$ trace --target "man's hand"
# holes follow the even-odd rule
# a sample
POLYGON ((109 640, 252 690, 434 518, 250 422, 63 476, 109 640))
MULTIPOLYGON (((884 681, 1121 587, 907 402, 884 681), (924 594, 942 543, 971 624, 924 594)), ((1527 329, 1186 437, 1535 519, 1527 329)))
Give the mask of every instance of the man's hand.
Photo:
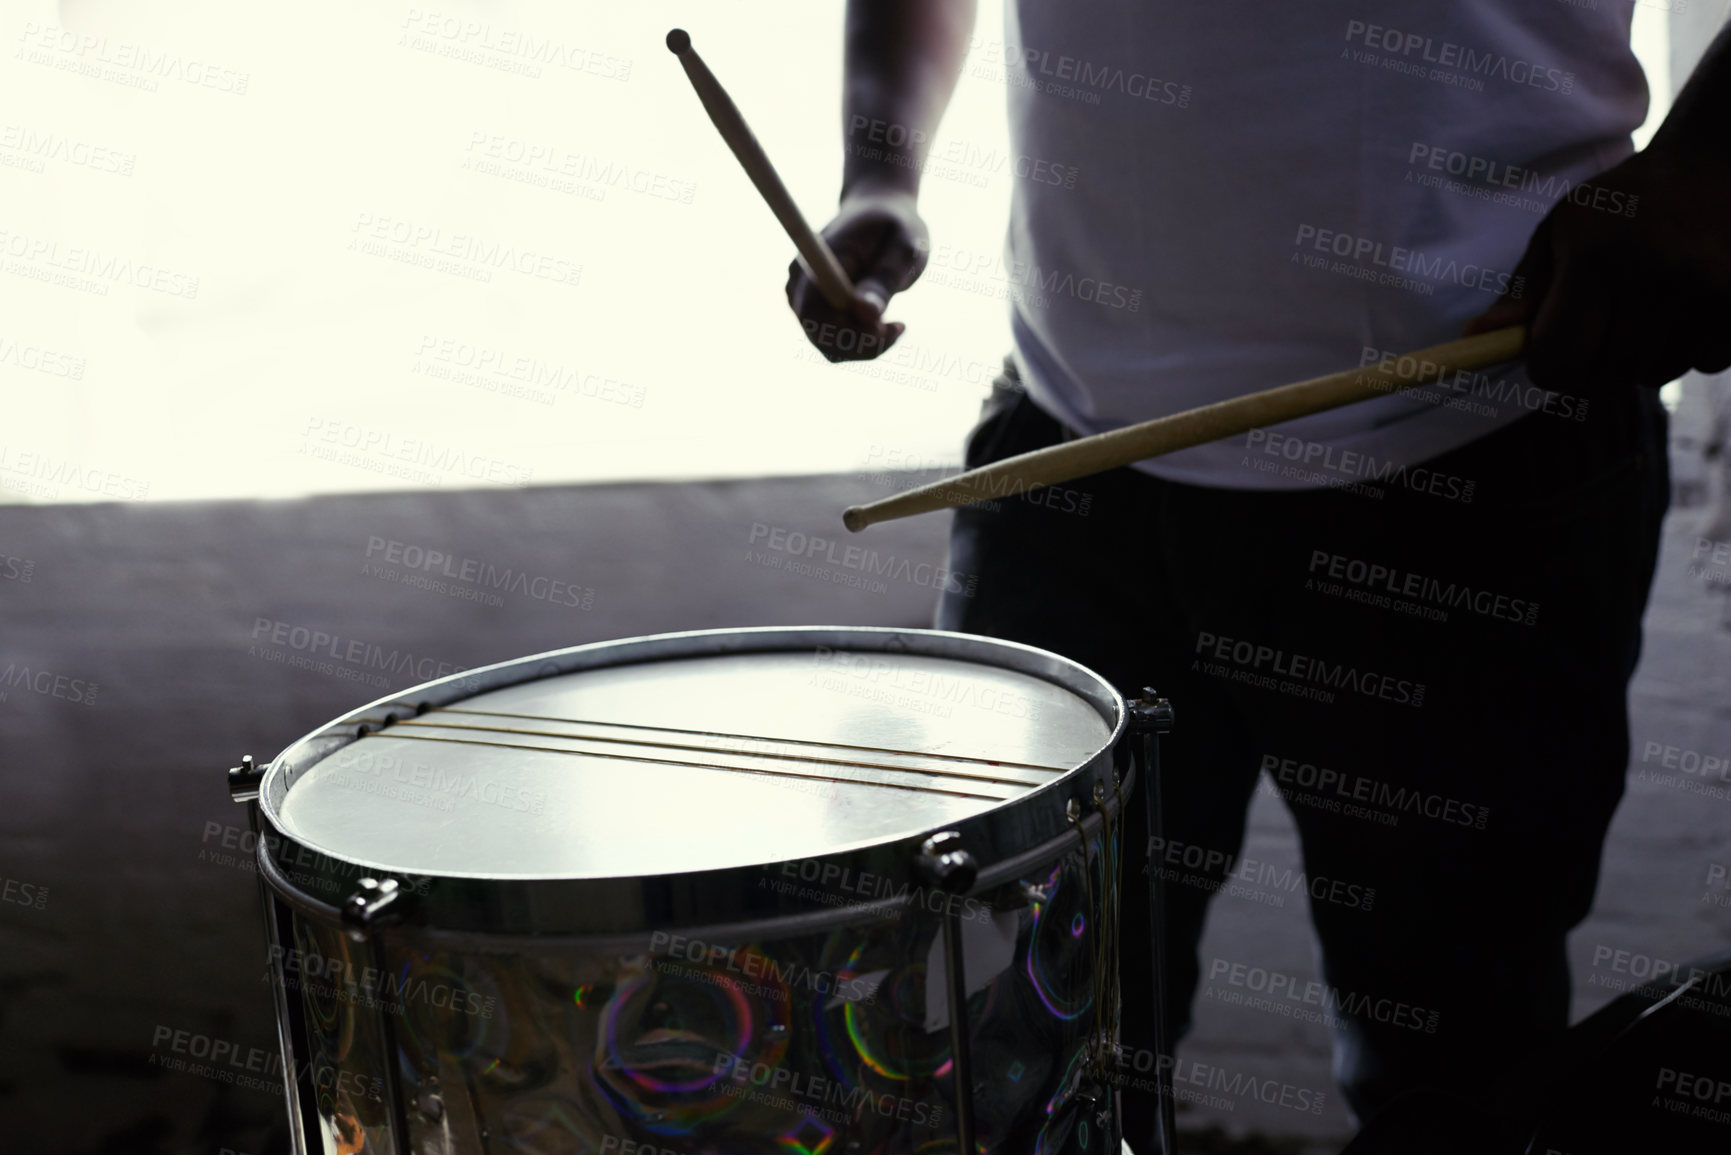
POLYGON ((838 216, 822 230, 822 235, 857 288, 854 308, 842 311, 829 304, 798 258, 790 264, 786 291, 788 301, 814 346, 831 362, 873 359, 893 345, 905 328, 900 322, 885 323, 881 317, 892 295, 909 287, 924 269, 929 253, 928 230, 916 211, 913 195, 898 190, 857 191, 845 198, 838 216))
POLYGON ((1633 385, 1656 389, 1691 369, 1714 373, 1731 366, 1731 163, 1710 151, 1656 144, 1571 191, 1541 222, 1511 280, 1509 293, 1467 327, 1468 335, 1522 322, 1529 325, 1527 364, 1532 381, 1543 388, 1581 393, 1633 385))
POLYGON ((841 211, 821 233, 856 287, 856 300, 846 309, 831 307, 797 259, 790 267, 787 296, 808 337, 830 362, 873 359, 895 344, 905 326, 882 321, 883 312, 893 294, 910 286, 925 268, 929 247, 928 232, 915 207, 920 178, 931 142, 959 77, 975 18, 976 0, 847 0, 842 119, 850 132, 859 125, 893 126, 909 143, 904 151, 885 157, 878 149, 844 148, 841 211))

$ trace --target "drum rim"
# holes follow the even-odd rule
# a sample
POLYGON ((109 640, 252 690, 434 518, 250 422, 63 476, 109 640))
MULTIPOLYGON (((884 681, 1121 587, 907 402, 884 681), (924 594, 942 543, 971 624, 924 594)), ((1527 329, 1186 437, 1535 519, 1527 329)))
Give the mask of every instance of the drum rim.
MULTIPOLYGON (((742 943, 799 937, 899 919, 910 913, 920 918, 926 913, 905 896, 865 901, 851 908, 779 914, 749 922, 644 927, 631 933, 542 934, 535 936, 535 950, 552 953, 563 949, 641 953, 654 950, 653 936, 671 929, 712 942, 742 943)), ((412 946, 466 953, 514 954, 523 950, 523 935, 480 931, 460 931, 422 924, 396 936, 412 946)), ((989 894, 1078 847, 1078 831, 1072 830, 982 870, 969 895, 989 894)), ((256 853, 258 874, 282 902, 298 914, 330 924, 341 922, 341 908, 306 895, 294 887, 261 844, 256 853)), ((1091 859, 1098 856, 1104 816, 1097 811, 1082 815, 1076 823, 1091 859)), ((1136 771, 1131 767, 1122 784, 1126 800, 1133 793, 1136 771)), ((1107 809, 1114 822, 1122 809, 1113 802, 1107 809)))
POLYGON ((894 883, 924 885, 913 871, 918 845, 937 829, 955 829, 983 871, 1069 830, 1068 810, 1073 801, 1092 812, 1096 786, 1110 794, 1114 791, 1113 755, 1129 722, 1123 699, 1101 675, 1068 658, 1024 643, 941 630, 831 625, 753 627, 674 632, 597 642, 520 657, 436 679, 383 697, 329 721, 287 746, 262 772, 258 809, 273 836, 259 845, 279 869, 267 882, 273 889, 291 888, 307 901, 329 905, 303 888, 353 891, 360 877, 397 878, 414 894, 392 905, 395 920, 447 930, 513 934, 628 934, 690 922, 667 910, 671 904, 706 922, 810 913, 837 905, 782 894, 766 905, 760 884, 768 871, 793 861, 873 873, 894 883), (417 713, 419 707, 448 705, 495 689, 586 670, 665 660, 748 653, 805 652, 824 645, 859 652, 894 652, 967 661, 1032 675, 1077 695, 1098 712, 1110 731, 1097 751, 1055 780, 969 817, 901 838, 861 842, 806 858, 673 874, 575 878, 566 876, 500 877, 469 874, 416 875, 302 842, 286 829, 280 806, 298 775, 357 739, 417 713), (759 891, 755 900, 740 897, 741 887, 759 891))

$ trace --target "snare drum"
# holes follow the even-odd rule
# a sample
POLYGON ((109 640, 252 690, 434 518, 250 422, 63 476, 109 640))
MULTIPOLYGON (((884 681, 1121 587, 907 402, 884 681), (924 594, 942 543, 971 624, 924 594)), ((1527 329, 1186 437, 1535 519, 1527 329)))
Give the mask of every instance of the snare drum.
POLYGON ((1073 662, 1024 645, 935 631, 831 628, 691 632, 576 647, 466 672, 370 704, 300 739, 266 767, 231 770, 231 789, 252 806, 292 1129, 302 1152, 716 1153, 1118 1152, 1117 1104, 1106 1060, 1117 1031, 1118 816, 1131 784, 1118 740, 1127 727, 1125 704, 1106 681, 1073 662))

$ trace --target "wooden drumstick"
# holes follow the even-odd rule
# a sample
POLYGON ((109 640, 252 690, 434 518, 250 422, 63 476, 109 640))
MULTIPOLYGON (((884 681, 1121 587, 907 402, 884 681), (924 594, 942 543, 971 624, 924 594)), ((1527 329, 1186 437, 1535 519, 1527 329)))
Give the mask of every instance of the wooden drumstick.
POLYGON ((1449 372, 1479 369, 1517 359, 1525 346, 1526 327, 1516 325, 1441 344, 1368 366, 1258 392, 1012 457, 845 511, 843 524, 855 533, 874 523, 1021 493, 1350 404, 1432 383, 1449 372))
POLYGON ((688 34, 682 29, 673 29, 666 36, 667 47, 677 56, 708 115, 797 248, 825 299, 837 309, 851 309, 856 297, 854 285, 824 240, 811 230, 735 104, 693 48, 688 34))

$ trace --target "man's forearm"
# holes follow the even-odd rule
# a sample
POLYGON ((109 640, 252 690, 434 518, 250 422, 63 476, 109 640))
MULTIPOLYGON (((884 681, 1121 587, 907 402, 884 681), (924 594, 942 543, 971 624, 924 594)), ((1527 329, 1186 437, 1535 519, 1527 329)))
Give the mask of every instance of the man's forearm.
POLYGON ((975 20, 976 0, 849 0, 846 18, 843 112, 844 149, 843 200, 853 191, 891 189, 917 195, 920 171, 960 73, 975 20))
POLYGON ((1719 159, 1731 161, 1731 24, 1718 34, 1706 51, 1651 141, 1651 147, 1711 153, 1719 159))

